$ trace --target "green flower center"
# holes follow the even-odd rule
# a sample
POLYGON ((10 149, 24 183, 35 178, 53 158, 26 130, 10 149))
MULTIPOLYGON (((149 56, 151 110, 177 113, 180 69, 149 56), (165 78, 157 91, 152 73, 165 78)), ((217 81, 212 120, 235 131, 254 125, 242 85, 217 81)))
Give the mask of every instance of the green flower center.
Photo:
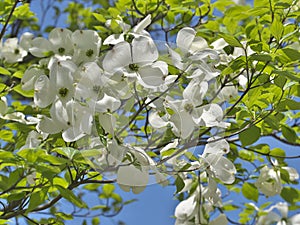
POLYGON ((62 97, 66 97, 69 91, 67 88, 60 88, 59 91, 59 95, 62 97))
POLYGON ((134 37, 132 34, 125 34, 125 38, 124 36, 125 41, 128 41, 126 42, 131 43, 133 41, 134 37))
POLYGON ((99 93, 100 91, 100 86, 96 85, 93 86, 93 90, 95 93, 99 93))
POLYGON ((86 53, 86 56, 89 57, 93 56, 94 52, 92 49, 88 49, 86 53))
POLYGON ((62 47, 58 48, 59 55, 60 54, 64 54, 65 52, 65 48, 62 47))
POLYGON ((15 49, 14 51, 14 55, 15 53, 16 55, 20 53, 20 50, 19 49, 15 49))
POLYGON ((139 68, 137 64, 129 64, 129 68, 132 72, 133 71, 137 72, 139 68))
POLYGON ((188 103, 184 105, 184 110, 190 114, 192 113, 194 108, 192 104, 188 103))

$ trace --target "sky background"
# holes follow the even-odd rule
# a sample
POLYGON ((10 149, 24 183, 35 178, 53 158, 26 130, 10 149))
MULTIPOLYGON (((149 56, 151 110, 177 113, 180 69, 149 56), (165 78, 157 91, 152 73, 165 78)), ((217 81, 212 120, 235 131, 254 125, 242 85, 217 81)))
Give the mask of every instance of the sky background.
MULTIPOLYGON (((130 193, 123 192, 116 184, 116 192, 120 194, 124 200, 137 199, 137 201, 125 206, 117 216, 110 218, 105 218, 101 217, 101 224, 108 225, 118 225, 119 220, 123 221, 127 225, 155 225, 153 224, 162 225, 170 225, 174 224, 174 218, 172 218, 176 206, 178 202, 174 197, 175 187, 171 186, 163 187, 157 184, 152 184, 147 187, 144 192, 137 195, 130 193)), ((287 155, 295 155, 299 154, 299 148, 281 144, 277 140, 270 138, 265 139, 272 149, 276 147, 282 148, 287 151, 287 155)), ((39 4, 40 0, 32 0, 32 10, 37 13, 37 16, 41 18, 41 10, 39 4)), ((240 195, 231 196, 232 199, 224 199, 225 201, 230 200, 240 203, 240 206, 246 200, 240 195)), ((289 165, 295 168, 299 171, 299 159, 290 159, 286 161, 290 164, 289 165)), ((70 221, 66 221, 65 224, 68 225, 81 224, 82 218, 77 218, 76 220, 70 221)), ((58 25, 65 28, 65 17, 61 17, 58 24, 58 25)), ((237 220, 237 214, 233 211, 231 214, 233 220, 237 220)), ((97 201, 94 195, 87 200, 90 202, 97 201)), ((279 200, 280 198, 276 197, 271 199, 262 199, 261 201, 279 200)), ((67 203, 62 202, 61 207, 69 207, 67 203)), ((49 15, 48 18, 50 19, 53 12, 49 11, 49 15)))

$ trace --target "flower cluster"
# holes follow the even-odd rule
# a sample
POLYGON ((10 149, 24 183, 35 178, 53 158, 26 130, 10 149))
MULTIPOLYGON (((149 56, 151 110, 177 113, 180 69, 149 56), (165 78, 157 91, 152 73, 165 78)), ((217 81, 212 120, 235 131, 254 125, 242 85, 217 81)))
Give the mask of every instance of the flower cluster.
MULTIPOLYGON (((26 33, 21 37, 19 45, 17 39, 7 39, 1 47, 1 59, 8 63, 20 62, 29 53, 41 60, 27 68, 21 80, 22 90, 34 90, 34 105, 46 113, 39 115, 35 118, 27 118, 21 113, 7 113, 7 103, 4 97, 0 100, 0 117, 28 124, 36 124, 36 130, 29 133, 25 144, 22 148, 35 148, 49 136, 59 133, 65 142, 77 142, 77 148, 99 149, 99 155, 93 159, 93 165, 102 173, 115 173, 117 182, 123 190, 138 193, 144 190, 150 180, 150 172, 155 175, 156 183, 165 183, 166 174, 186 168, 190 171, 199 171, 199 178, 207 184, 200 182, 196 185, 188 172, 183 171, 178 175, 184 183, 184 187, 180 192, 188 192, 188 197, 177 206, 175 212, 176 224, 228 224, 227 218, 223 213, 210 222, 207 215, 217 207, 222 207, 221 191, 218 187, 218 183, 231 184, 235 181, 236 167, 225 155, 230 152, 229 142, 222 136, 222 131, 231 125, 224 118, 222 103, 239 94, 236 87, 230 83, 227 87, 217 83, 221 73, 216 68, 222 62, 226 63, 248 51, 249 55, 253 53, 252 49, 235 48, 231 55, 226 54, 223 48, 228 45, 224 39, 220 39, 211 44, 212 49, 203 37, 199 37, 194 29, 186 27, 178 31, 175 50, 165 43, 166 57, 145 29, 151 24, 150 14, 133 28, 121 20, 115 20, 124 32, 111 35, 103 40, 95 30, 78 30, 73 32, 67 29, 56 28, 51 31, 47 39, 42 37, 34 38, 32 34, 26 33), (209 129, 213 137, 205 138, 206 143, 203 153, 197 157, 186 159, 183 155, 197 145, 200 129, 209 129), (160 154, 157 158, 150 156, 147 151, 156 148, 159 140, 168 135, 171 137, 158 148, 160 154), (131 140, 132 126, 145 134, 144 138, 131 140), (138 116, 142 116, 144 125, 139 121, 138 116)), ((267 196, 272 196, 281 192, 282 186, 279 172, 266 166, 261 169, 259 178, 255 184, 258 189, 267 196)), ((240 72, 237 83, 244 89, 247 85, 248 79, 240 72)), ((290 175, 290 180, 298 179, 298 174, 293 168, 285 167, 290 175)), ((107 21, 106 25, 110 26, 111 21, 107 21)))
MULTIPOLYGON (((49 114, 38 115, 36 130, 30 133, 23 148, 34 147, 38 146, 41 140, 49 135, 61 133, 64 142, 72 142, 89 139, 87 148, 99 148, 99 157, 93 161, 95 165, 100 172, 115 171, 117 178, 117 182, 123 190, 138 193, 143 190, 149 182, 149 171, 155 174, 156 182, 161 183, 166 179, 156 161, 147 155, 145 148, 141 148, 131 144, 128 135, 130 124, 136 117, 128 112, 132 109, 142 112, 147 111, 147 122, 150 127, 148 138, 156 138, 164 134, 167 130, 172 133, 174 142, 170 143, 161 149, 161 153, 176 148, 180 149, 182 144, 189 142, 201 127, 215 129, 215 133, 229 126, 224 120, 223 109, 217 99, 225 100, 217 94, 218 86, 216 79, 220 73, 215 67, 220 61, 219 53, 209 47, 205 39, 199 37, 194 29, 187 27, 179 30, 176 41, 177 49, 172 49, 167 43, 168 60, 163 61, 159 49, 150 35, 145 29, 152 22, 149 15, 132 29, 120 19, 118 23, 123 30, 122 34, 114 34, 108 37, 103 41, 97 32, 92 30, 78 30, 73 32, 67 29, 56 28, 51 31, 48 38, 27 36, 26 43, 26 49, 34 56, 40 59, 39 64, 31 65, 25 72, 21 82, 23 90, 34 90, 34 103, 37 108, 50 108, 49 114), (99 136, 99 129, 105 137, 103 141, 99 136)), ((203 153, 198 160, 192 162, 194 170, 204 168, 205 173, 201 174, 208 180, 208 187, 198 187, 196 192, 186 200, 194 202, 193 212, 182 213, 181 207, 185 212, 185 200, 177 207, 175 215, 180 224, 195 217, 194 211, 198 206, 196 193, 202 191, 207 202, 206 213, 210 212, 213 205, 221 205, 220 191, 217 187, 217 180, 228 184, 234 182, 235 166, 223 155, 229 152, 229 145, 225 139, 216 136, 209 139, 203 153)), ((176 170, 181 164, 188 163, 177 153, 166 161, 176 170)), ((190 180, 183 176, 184 183, 190 180)), ((222 215, 217 221, 225 219, 222 215)), ((189 191, 189 184, 184 188, 189 191)), ((111 25, 109 20, 107 26, 111 25)))

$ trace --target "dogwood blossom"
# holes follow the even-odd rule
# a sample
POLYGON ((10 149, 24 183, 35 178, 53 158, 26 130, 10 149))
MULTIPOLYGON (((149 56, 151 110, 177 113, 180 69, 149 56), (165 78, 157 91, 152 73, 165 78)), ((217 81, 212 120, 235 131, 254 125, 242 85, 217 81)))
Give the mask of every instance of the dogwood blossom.
POLYGON ((45 57, 50 55, 53 53, 59 55, 69 55, 69 56, 73 54, 73 48, 71 38, 72 33, 70 30, 62 28, 54 28, 49 34, 48 39, 42 37, 38 37, 32 40, 30 44, 31 46, 29 50, 31 54, 37 57, 45 57))
POLYGON ((205 147, 202 156, 201 154, 201 159, 203 159, 204 163, 208 165, 207 170, 208 173, 211 174, 222 181, 223 182, 229 184, 234 182, 235 178, 236 169, 234 165, 230 160, 223 156, 223 155, 228 153, 230 149, 229 146, 228 142, 226 140, 216 136, 208 139, 208 142, 205 147))
POLYGON ((1 42, 0 51, 0 58, 3 58, 6 62, 10 63, 14 63, 22 61, 25 56, 27 55, 27 51, 25 50, 20 46, 18 42, 18 38, 8 38, 3 44, 3 46, 1 42))
POLYGON ((267 196, 273 196, 281 193, 282 187, 282 185, 279 171, 274 169, 275 168, 269 168, 268 166, 264 166, 260 171, 260 174, 258 178, 255 183, 255 185, 258 189, 261 192, 267 196))
MULTIPOLYGON (((296 214, 289 218, 288 215, 288 204, 284 202, 280 202, 275 205, 271 206, 269 209, 265 210, 263 210, 263 212, 262 216, 259 217, 256 224, 259 225, 269 225, 273 224, 280 225, 299 225, 300 223, 300 214, 296 214), (279 214, 273 211, 277 209, 280 214, 279 214)), ((262 211, 258 209, 257 207, 257 211, 262 211)))
POLYGON ((117 174, 117 182, 121 189, 128 192, 132 189, 132 192, 137 194, 138 193, 142 192, 146 187, 149 181, 149 171, 154 164, 153 160, 146 154, 144 150, 136 147, 134 148, 131 147, 129 150, 132 154, 133 160, 132 162, 127 159, 128 160, 123 161, 124 164, 119 166, 119 168, 117 174))

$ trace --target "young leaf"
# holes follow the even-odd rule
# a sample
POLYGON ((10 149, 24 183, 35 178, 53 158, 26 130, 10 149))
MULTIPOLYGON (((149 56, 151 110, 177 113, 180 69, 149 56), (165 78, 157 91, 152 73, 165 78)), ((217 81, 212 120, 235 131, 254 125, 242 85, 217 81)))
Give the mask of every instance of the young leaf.
POLYGON ((275 38, 278 42, 279 42, 282 36, 284 29, 283 25, 279 20, 275 18, 270 28, 271 33, 275 38))
POLYGON ((236 37, 225 34, 221 34, 220 37, 221 37, 230 45, 234 47, 239 47, 243 48, 243 46, 240 42, 236 37))
POLYGON ((56 187, 60 193, 62 197, 69 201, 70 202, 76 205, 77 207, 82 208, 87 208, 87 205, 70 190, 57 185, 56 187))
POLYGON ((184 188, 185 184, 183 180, 180 176, 177 176, 176 180, 175 181, 176 189, 176 193, 178 193, 184 188))
POLYGON ((26 212, 29 212, 36 208, 36 207, 41 205, 47 198, 48 188, 43 188, 42 190, 38 191, 35 192, 31 194, 28 208, 27 208, 26 212))
POLYGON ((281 128, 283 136, 290 142, 294 143, 298 138, 297 134, 296 133, 291 127, 284 125, 282 125, 281 128))
POLYGON ((3 67, 0 67, 0 74, 5 75, 10 75, 11 74, 8 70, 3 67))
POLYGON ((258 140, 261 134, 261 129, 256 126, 251 126, 239 134, 239 138, 243 146, 247 146, 252 144, 258 140))
POLYGON ((284 187, 281 192, 281 194, 280 194, 283 199, 288 202, 292 204, 296 203, 299 197, 300 197, 298 192, 293 188, 289 187, 284 187))
POLYGON ((242 192, 243 194, 247 199, 252 200, 256 202, 258 201, 259 193, 257 189, 254 185, 254 184, 246 182, 245 182, 242 187, 242 192))

